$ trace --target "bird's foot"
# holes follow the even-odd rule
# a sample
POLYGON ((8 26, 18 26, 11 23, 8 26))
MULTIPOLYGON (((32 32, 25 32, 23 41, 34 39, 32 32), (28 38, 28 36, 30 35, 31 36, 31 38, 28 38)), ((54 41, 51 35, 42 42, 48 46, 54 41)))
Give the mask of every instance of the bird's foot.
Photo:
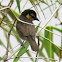
POLYGON ((21 46, 25 48, 24 44, 24 40, 21 44, 21 46))

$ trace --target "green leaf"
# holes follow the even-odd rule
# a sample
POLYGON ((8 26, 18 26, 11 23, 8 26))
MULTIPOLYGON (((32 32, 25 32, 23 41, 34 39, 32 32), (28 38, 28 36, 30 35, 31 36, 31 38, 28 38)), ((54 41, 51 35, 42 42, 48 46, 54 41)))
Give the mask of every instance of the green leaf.
POLYGON ((16 15, 17 18, 18 16, 19 18, 19 14, 15 11, 11 9, 10 8, 11 12, 10 10, 8 14, 14 21, 16 15))
POLYGON ((57 2, 59 2, 59 0, 54 0, 57 2))
POLYGON ((51 27, 54 29, 62 33, 62 29, 57 28, 55 27, 51 27))
POLYGON ((58 16, 58 11, 57 9, 55 16, 56 19, 58 16))
POLYGON ((20 13, 20 0, 16 0, 16 2, 20 13))
POLYGON ((0 57, 0 62, 2 59, 2 57, 0 57))
POLYGON ((45 57, 44 51, 43 53, 42 51, 43 47, 39 49, 39 56, 45 57))
POLYGON ((41 2, 45 4, 48 4, 44 1, 38 0, 41 2))
POLYGON ((60 56, 60 51, 61 49, 55 45, 53 43, 52 45, 52 49, 56 54, 59 58, 60 56))
POLYGON ((13 15, 12 11, 9 11, 8 15, 14 20, 15 18, 14 13, 13 15))
POLYGON ((41 23, 40 23, 36 26, 35 30, 36 29, 37 32, 38 30, 38 29, 41 23))
POLYGON ((6 48, 6 47, 2 40, 0 38, 0 45, 1 45, 6 48))
POLYGON ((30 0, 31 4, 34 5, 34 3, 35 5, 34 0, 30 0))
POLYGON ((45 56, 44 52, 42 52, 44 44, 43 46, 43 41, 40 36, 39 39, 42 43, 41 47, 39 49, 39 56, 41 56, 45 57, 45 56))
MULTIPOLYGON (((51 41, 53 41, 53 34, 50 32, 46 30, 45 29, 44 36, 46 37, 44 38, 43 43, 44 43, 44 47, 45 47, 46 51, 47 52, 49 58, 52 57, 54 59, 54 53, 56 53, 58 55, 58 57, 60 56, 60 51, 61 49, 57 46, 51 42, 51 41), (45 38, 47 38, 46 40, 45 38), (48 41, 47 39, 49 39, 48 41), (51 56, 50 56, 51 53, 51 56), (50 40, 50 41, 49 41, 50 40)), ((53 32, 53 29, 54 29, 60 32, 62 32, 62 30, 58 28, 52 26, 48 26, 45 28, 53 32)))
MULTIPOLYGON (((51 59, 51 57, 54 58, 54 55, 52 49, 52 45, 48 40, 44 39, 44 45, 47 53, 49 58, 50 57, 51 59)), ((52 33, 48 31, 47 31, 48 30, 50 30, 51 31, 52 31, 53 33, 52 27, 49 26, 45 28, 47 29, 47 30, 45 30, 44 32, 44 36, 50 40, 53 41, 53 34, 52 33)))

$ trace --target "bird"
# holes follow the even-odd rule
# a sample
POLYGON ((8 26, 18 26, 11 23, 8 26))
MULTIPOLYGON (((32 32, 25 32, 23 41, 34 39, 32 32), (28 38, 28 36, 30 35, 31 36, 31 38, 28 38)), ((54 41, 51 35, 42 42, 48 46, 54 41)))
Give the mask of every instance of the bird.
POLYGON ((20 21, 17 21, 16 26, 16 30, 21 38, 21 39, 26 40, 28 41, 30 45, 32 50, 35 51, 39 51, 39 48, 37 44, 36 45, 35 37, 36 33, 35 26, 34 25, 30 25, 33 24, 33 20, 35 20, 40 21, 38 19, 35 11, 30 9, 27 9, 23 11, 19 17, 19 19, 25 22, 28 22, 26 23, 24 23, 20 21), (30 24, 26 24, 28 23, 32 23, 30 24))

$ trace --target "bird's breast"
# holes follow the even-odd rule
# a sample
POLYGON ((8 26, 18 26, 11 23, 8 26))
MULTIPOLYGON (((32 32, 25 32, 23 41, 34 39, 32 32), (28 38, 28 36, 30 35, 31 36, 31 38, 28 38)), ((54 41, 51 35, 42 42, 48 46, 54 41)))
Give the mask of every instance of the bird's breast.
POLYGON ((25 24, 26 23, 17 22, 16 29, 23 33, 25 36, 29 36, 30 35, 35 37, 35 32, 36 34, 35 27, 33 25, 25 24))

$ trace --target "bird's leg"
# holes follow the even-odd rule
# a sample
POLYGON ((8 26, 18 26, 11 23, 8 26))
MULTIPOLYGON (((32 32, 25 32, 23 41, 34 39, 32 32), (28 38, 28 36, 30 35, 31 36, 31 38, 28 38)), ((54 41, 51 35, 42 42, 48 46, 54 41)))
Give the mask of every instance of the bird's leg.
POLYGON ((24 40, 21 44, 21 47, 22 45, 25 49, 24 42, 24 40))

